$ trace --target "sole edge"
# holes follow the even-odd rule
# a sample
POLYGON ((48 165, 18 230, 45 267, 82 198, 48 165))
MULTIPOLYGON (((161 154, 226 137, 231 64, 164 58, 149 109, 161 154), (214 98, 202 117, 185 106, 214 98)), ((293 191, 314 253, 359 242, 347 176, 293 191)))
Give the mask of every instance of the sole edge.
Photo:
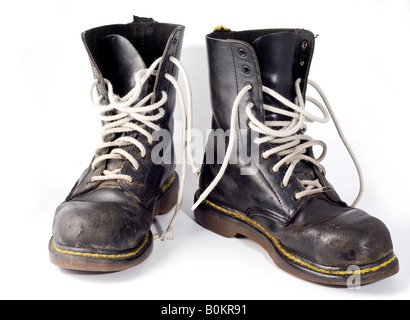
POLYGON ((238 212, 224 208, 208 200, 206 200, 198 206, 194 213, 197 222, 204 227, 222 236, 230 238, 240 235, 244 236, 256 242, 264 248, 269 254, 276 265, 283 270, 302 279, 322 284, 333 286, 340 286, 344 287, 360 282, 360 285, 368 284, 385 279, 399 272, 399 264, 397 256, 393 253, 378 262, 371 265, 361 266, 354 268, 350 271, 345 269, 318 265, 300 257, 283 247, 279 241, 271 235, 257 222, 238 212))

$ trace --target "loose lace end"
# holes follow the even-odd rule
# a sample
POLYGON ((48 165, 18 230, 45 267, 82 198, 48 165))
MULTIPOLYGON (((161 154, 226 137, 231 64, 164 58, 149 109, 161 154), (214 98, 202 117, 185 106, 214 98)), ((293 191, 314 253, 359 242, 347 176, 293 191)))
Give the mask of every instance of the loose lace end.
MULTIPOLYGON (((263 85, 262 89, 264 93, 269 95, 294 111, 289 111, 265 104, 263 106, 264 110, 284 115, 292 118, 288 121, 272 121, 262 122, 257 119, 251 111, 255 104, 249 102, 246 107, 246 113, 250 121, 248 125, 253 130, 265 136, 254 141, 259 144, 270 142, 272 148, 262 153, 262 157, 266 158, 273 154, 278 154, 281 158, 272 168, 272 171, 277 171, 283 165, 287 163, 288 167, 282 181, 283 186, 287 186, 296 166, 299 161, 309 162, 321 170, 325 176, 325 169, 321 162, 326 154, 326 146, 324 142, 318 140, 314 140, 310 137, 303 134, 307 128, 305 122, 315 122, 324 123, 328 122, 331 117, 339 135, 354 163, 358 174, 360 187, 357 197, 351 206, 355 207, 362 195, 363 191, 363 181, 362 172, 356 157, 355 156, 343 133, 331 106, 323 91, 315 82, 308 80, 308 82, 318 93, 322 99, 325 105, 311 97, 306 97, 306 101, 313 103, 322 113, 323 117, 319 117, 305 110, 305 101, 300 88, 301 79, 300 78, 295 81, 295 88, 297 97, 295 104, 275 91, 263 85), (317 145, 323 148, 322 154, 317 158, 305 153, 307 148, 311 148, 317 145), (276 130, 275 127, 282 127, 276 130)), ((249 83, 239 92, 232 106, 229 144, 222 164, 218 173, 212 181, 192 207, 191 210, 195 210, 201 202, 205 200, 210 193, 216 186, 224 174, 229 162, 235 141, 235 133, 240 102, 247 92, 253 88, 249 83)), ((326 188, 317 180, 305 180, 301 181, 305 188, 305 190, 295 194, 296 199, 322 192, 324 192, 326 188)))
POLYGON ((153 236, 154 240, 158 240, 162 241, 173 240, 173 236, 172 232, 168 231, 164 231, 161 235, 157 234, 156 234, 153 236))
MULTIPOLYGON (((168 97, 165 91, 162 91, 162 98, 156 103, 149 105, 145 104, 152 98, 153 93, 148 94, 145 98, 139 99, 138 103, 134 105, 140 96, 143 85, 151 75, 157 76, 158 72, 156 69, 162 62, 163 57, 159 57, 148 69, 142 69, 135 74, 136 86, 125 96, 121 98, 114 94, 112 85, 108 80, 104 80, 108 88, 109 105, 102 105, 102 97, 99 97, 97 102, 94 102, 100 109, 101 120, 107 123, 103 128, 103 137, 109 134, 116 133, 127 133, 131 131, 136 131, 146 136, 148 142, 152 143, 153 138, 151 133, 144 128, 148 127, 154 130, 160 130, 160 126, 153 122, 160 119, 166 114, 161 107, 166 102, 168 97), (158 108, 158 113, 150 116, 150 113, 158 108), (108 113, 116 110, 114 116, 108 113)), ((201 170, 195 165, 192 148, 192 93, 187 73, 179 60, 172 56, 168 59, 177 66, 184 79, 187 97, 187 106, 180 86, 176 78, 166 72, 164 77, 171 82, 177 92, 183 117, 183 158, 181 180, 175 212, 173 217, 166 231, 161 234, 155 234, 153 239, 163 241, 168 240, 172 240, 173 236, 171 231, 179 215, 182 202, 187 163, 185 157, 187 151, 192 164, 193 172, 198 176, 201 170)), ((126 159, 132 164, 135 170, 138 170, 139 165, 136 159, 121 147, 129 145, 133 145, 140 150, 142 155, 145 156, 146 150, 143 144, 132 136, 121 136, 113 142, 104 142, 97 150, 115 147, 110 153, 99 156, 91 163, 94 169, 98 163, 106 160, 117 159, 126 159)), ((133 177, 122 174, 120 169, 110 171, 105 169, 102 176, 92 177, 93 181, 118 180, 125 180, 131 183, 133 177)), ((98 82, 96 79, 92 85, 90 94, 93 101, 93 91, 98 82)))

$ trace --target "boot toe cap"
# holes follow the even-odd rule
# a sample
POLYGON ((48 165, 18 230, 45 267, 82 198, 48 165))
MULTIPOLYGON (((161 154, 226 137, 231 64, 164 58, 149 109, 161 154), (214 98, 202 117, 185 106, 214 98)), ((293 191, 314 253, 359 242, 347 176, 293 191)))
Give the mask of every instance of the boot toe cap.
POLYGON ((323 230, 320 235, 319 240, 323 245, 320 259, 322 263, 330 260, 335 265, 349 266, 353 264, 361 266, 372 264, 383 259, 393 252, 393 247, 389 231, 385 225, 379 220, 358 209, 353 209, 329 221, 323 225, 323 230))
POLYGON ((393 253, 393 246, 389 230, 382 221, 376 218, 359 209, 339 206, 323 201, 317 206, 318 201, 311 209, 309 205, 301 213, 299 223, 295 223, 296 231, 294 230, 297 239, 291 246, 295 245, 299 247, 296 251, 302 255, 321 265, 339 267, 346 267, 354 265, 361 266, 370 265, 382 260, 393 253), (324 216, 317 214, 318 210, 323 213, 324 216))
POLYGON ((53 226, 53 237, 55 242, 60 245, 75 248, 95 250, 112 250, 117 251, 126 250, 132 248, 146 235, 149 230, 149 225, 138 219, 138 215, 134 212, 134 208, 128 207, 122 204, 114 202, 69 201, 60 205, 57 209, 53 226))

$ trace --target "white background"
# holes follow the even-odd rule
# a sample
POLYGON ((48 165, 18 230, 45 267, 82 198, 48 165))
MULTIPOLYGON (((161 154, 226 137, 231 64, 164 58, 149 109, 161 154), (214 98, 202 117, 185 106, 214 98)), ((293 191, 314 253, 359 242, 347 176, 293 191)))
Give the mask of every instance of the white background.
MULTIPOLYGON (((7 2, 1 9, 0 79, 1 137, 0 168, 0 299, 119 299, 410 299, 410 251, 409 168, 410 1, 400 0, 359 1, 275 1, 212 1, 137 1, 15 1, 7 2), (87 56, 80 38, 81 32, 101 25, 132 22, 132 15, 151 17, 158 21, 182 24, 186 26, 182 60, 190 75, 194 101, 194 126, 204 132, 210 125, 209 89, 205 43, 205 35, 221 24, 234 30, 266 28, 306 28, 319 35, 310 75, 325 91, 362 166, 365 179, 365 194, 359 206, 384 221, 390 229, 402 271, 394 277, 356 290, 339 289, 313 284, 294 277, 277 268, 263 249, 249 240, 221 238, 195 224, 190 208, 197 185, 197 179, 189 172, 187 179, 183 211, 175 229, 173 241, 155 242, 153 254, 141 265, 123 272, 107 274, 88 274, 61 270, 48 261, 48 244, 55 209, 66 196, 91 159, 95 148, 99 145, 100 123, 97 110, 89 100, 89 87, 93 79, 87 56)), ((310 124, 308 132, 318 139, 326 140, 329 150, 324 163, 328 172, 328 178, 347 202, 352 202, 359 187, 354 168, 332 124, 322 125, 310 124)), ((170 217, 161 217, 159 223, 164 227, 170 217)), ((180 146, 180 135, 176 134, 175 141, 180 146)), ((177 105, 176 119, 181 120, 177 105)))

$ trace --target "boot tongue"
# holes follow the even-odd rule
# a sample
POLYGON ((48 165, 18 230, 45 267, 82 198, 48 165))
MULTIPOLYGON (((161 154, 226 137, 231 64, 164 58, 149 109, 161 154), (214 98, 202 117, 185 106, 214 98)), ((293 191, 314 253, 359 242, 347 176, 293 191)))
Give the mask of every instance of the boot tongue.
MULTIPOLYGON (((100 69, 102 76, 112 84, 114 93, 122 98, 131 91, 136 86, 135 75, 138 71, 147 68, 143 59, 139 53, 129 40, 122 36, 113 34, 102 39, 99 44, 99 48, 101 60, 100 61, 101 65, 100 69)), ((144 84, 138 99, 135 103, 152 91, 154 80, 150 76, 144 84)), ((110 171, 121 169, 123 164, 123 160, 115 159, 111 159, 107 161, 106 168, 110 171)), ((114 140, 119 137, 131 134, 133 138, 138 138, 138 132, 134 132, 132 133, 118 133, 110 140, 114 140)), ((131 146, 121 147, 130 153, 131 146)))
MULTIPOLYGON (((296 33, 287 32, 270 34, 263 36, 255 40, 252 44, 258 59, 263 85, 275 91, 289 100, 293 102, 296 95, 295 88, 294 70, 295 56, 297 45, 297 37, 296 33)), ((264 93, 264 103, 273 106, 287 110, 291 110, 269 95, 264 93)), ((265 116, 266 121, 284 121, 289 120, 289 117, 282 115, 266 111, 265 116)))
POLYGON ((115 94, 121 97, 125 96, 130 90, 134 88, 136 84, 135 79, 135 73, 142 69, 146 69, 146 65, 141 56, 132 44, 125 38, 119 35, 110 35, 101 40, 100 44, 101 60, 101 70, 103 77, 111 82, 115 94))
MULTIPOLYGON (((258 59, 263 85, 275 91, 293 103, 296 96, 295 83, 296 79, 295 75, 297 67, 294 62, 297 61, 297 45, 298 37, 296 33, 284 32, 265 35, 257 39, 252 43, 258 59)), ((315 180, 317 177, 311 165, 301 160, 293 171, 301 180, 315 180)), ((289 108, 270 95, 264 93, 263 96, 265 104, 277 107, 284 110, 293 111, 289 108)), ((265 121, 291 121, 290 117, 265 110, 265 121)), ((303 77, 307 77, 307 69, 304 73, 298 72, 299 76, 303 77)))

